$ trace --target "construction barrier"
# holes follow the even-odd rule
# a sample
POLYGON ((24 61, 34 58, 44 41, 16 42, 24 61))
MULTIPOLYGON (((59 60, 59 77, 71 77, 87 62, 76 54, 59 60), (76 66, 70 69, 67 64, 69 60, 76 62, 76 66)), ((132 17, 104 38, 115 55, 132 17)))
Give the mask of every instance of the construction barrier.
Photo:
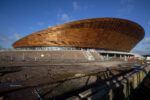
POLYGON ((134 91, 143 80, 150 71, 150 65, 146 65, 141 68, 138 68, 131 72, 126 74, 127 75, 121 76, 120 76, 117 78, 113 80, 107 81, 106 82, 104 85, 100 85, 100 86, 95 88, 91 88, 82 92, 75 96, 73 96, 67 99, 68 100, 83 100, 81 99, 88 100, 124 100, 128 98, 132 92, 133 91, 134 91))

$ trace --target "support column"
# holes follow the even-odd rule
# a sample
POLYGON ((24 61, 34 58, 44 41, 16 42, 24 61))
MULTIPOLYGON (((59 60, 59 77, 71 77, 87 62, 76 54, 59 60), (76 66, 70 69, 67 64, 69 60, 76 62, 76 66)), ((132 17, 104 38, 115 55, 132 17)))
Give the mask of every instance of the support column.
POLYGON ((109 60, 109 54, 107 52, 106 57, 106 59, 109 60))
POLYGON ((116 58, 116 54, 114 54, 114 58, 116 58))
POLYGON ((120 53, 120 58, 121 60, 122 56, 120 53))
POLYGON ((127 60, 127 56, 125 54, 124 59, 126 62, 127 60))

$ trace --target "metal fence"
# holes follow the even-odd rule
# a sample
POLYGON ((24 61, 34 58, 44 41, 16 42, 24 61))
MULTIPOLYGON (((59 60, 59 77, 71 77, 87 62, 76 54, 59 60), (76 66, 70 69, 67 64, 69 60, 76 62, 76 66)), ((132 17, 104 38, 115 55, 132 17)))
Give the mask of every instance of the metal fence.
POLYGON ((15 62, 49 62, 64 61, 62 62, 72 61, 76 62, 77 61, 81 61, 81 62, 86 60, 85 56, 84 58, 83 55, 79 54, 78 53, 78 52, 76 52, 77 54, 76 55, 74 51, 73 55, 72 53, 62 52, 43 52, 41 51, 37 52, 39 51, 35 52, 37 51, 31 52, 19 52, 15 51, 17 52, 0 52, 0 63, 4 63, 9 62, 7 63, 12 62, 10 63, 15 62))

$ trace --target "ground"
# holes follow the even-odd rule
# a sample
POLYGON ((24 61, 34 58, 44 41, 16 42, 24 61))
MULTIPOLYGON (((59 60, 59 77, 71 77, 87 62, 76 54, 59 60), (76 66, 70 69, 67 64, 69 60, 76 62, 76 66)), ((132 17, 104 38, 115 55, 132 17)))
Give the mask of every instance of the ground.
MULTIPOLYGON (((15 95, 15 91, 17 93, 19 90, 22 94, 22 91, 26 92, 30 92, 34 90, 32 89, 37 89, 39 94, 45 98, 46 99, 52 98, 55 96, 61 95, 68 92, 69 91, 78 89, 85 86, 86 85, 84 84, 89 85, 97 81, 98 80, 104 80, 120 74, 127 73, 127 72, 132 70, 131 66, 133 66, 138 63, 137 62, 117 61, 101 61, 97 62, 93 62, 77 63, 69 62, 71 63, 66 63, 60 62, 62 63, 45 64, 41 63, 35 64, 6 64, 0 65, 0 71, 4 73, 2 74, 1 72, 0 80, 1 86, 0 93, 5 93, 5 97, 6 97, 11 94, 11 95, 15 95), (51 91, 54 87, 56 89, 52 91, 51 91), (13 93, 12 93, 8 91, 13 91, 13 93), (61 85, 57 84, 61 83, 61 85)), ((37 94, 33 95, 34 96, 37 94)))

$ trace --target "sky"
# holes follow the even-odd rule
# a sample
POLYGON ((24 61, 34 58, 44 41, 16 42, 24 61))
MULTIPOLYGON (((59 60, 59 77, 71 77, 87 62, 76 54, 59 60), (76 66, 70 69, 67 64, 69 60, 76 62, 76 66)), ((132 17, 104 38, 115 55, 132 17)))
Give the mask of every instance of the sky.
POLYGON ((30 34, 47 28, 68 22, 73 21, 90 18, 110 17, 127 19, 135 22, 139 24, 144 28, 145 32, 145 36, 144 38, 131 52, 135 53, 144 54, 150 54, 150 0, 0 0, 0 48, 12 48, 12 43, 13 43, 17 40, 30 34))

